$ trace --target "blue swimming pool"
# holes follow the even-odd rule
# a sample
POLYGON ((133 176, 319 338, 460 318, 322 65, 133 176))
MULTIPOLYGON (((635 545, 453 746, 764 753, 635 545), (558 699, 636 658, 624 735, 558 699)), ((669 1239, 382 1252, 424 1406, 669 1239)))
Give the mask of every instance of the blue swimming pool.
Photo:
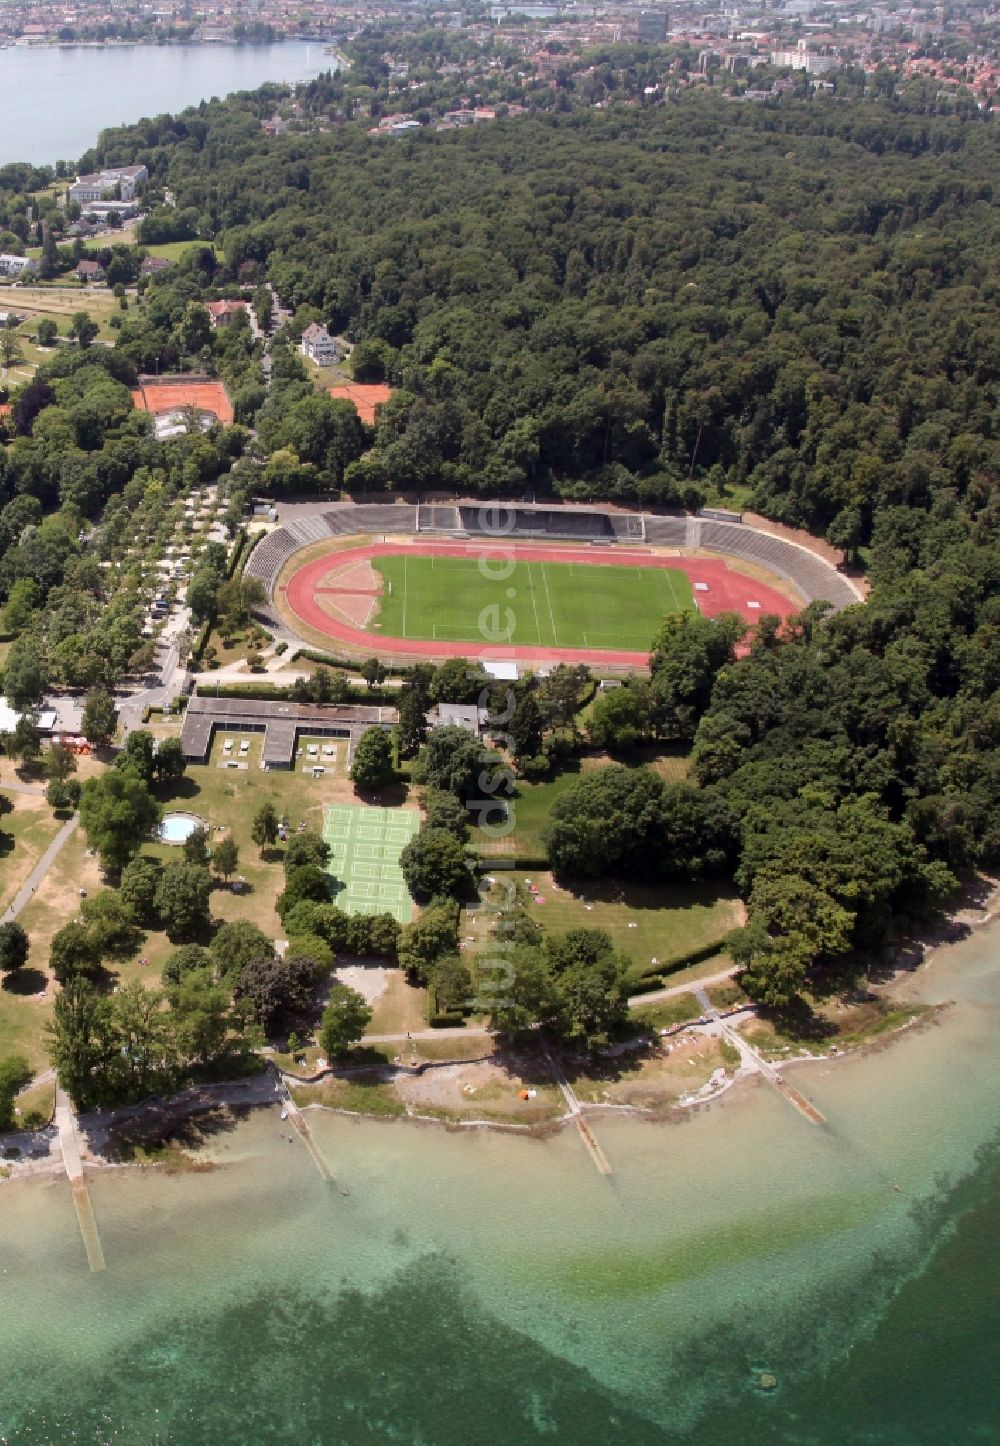
POLYGON ((178 812, 165 815, 162 821, 159 835, 162 842, 173 844, 183 844, 196 828, 204 826, 203 820, 192 814, 178 812))

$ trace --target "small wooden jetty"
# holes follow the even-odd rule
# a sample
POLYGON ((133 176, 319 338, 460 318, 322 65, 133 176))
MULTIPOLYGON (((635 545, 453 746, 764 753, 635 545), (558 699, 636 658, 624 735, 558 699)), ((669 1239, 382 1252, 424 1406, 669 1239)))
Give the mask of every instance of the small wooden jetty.
POLYGON ((91 1272, 98 1273, 106 1268, 99 1232, 84 1174, 74 1116, 68 1101, 61 1088, 57 1086, 55 1118, 64 1165, 72 1188, 74 1205, 91 1272))
POLYGON ((563 1095, 581 1138, 595 1166, 600 1174, 607 1176, 612 1175, 612 1169, 588 1122, 584 1116, 581 1104, 560 1067, 552 1055, 547 1046, 543 1046, 545 1057, 554 1080, 563 1095))
POLYGON ((322 1178, 329 1183, 333 1182, 333 1177, 314 1139, 304 1116, 292 1098, 284 1078, 279 1076, 281 1101, 288 1118, 308 1150, 322 1178))

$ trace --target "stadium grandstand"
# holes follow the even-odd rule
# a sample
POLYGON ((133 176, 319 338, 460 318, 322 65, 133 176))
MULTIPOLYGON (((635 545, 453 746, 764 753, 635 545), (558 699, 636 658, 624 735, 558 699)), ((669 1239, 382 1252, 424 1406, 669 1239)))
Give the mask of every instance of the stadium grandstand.
POLYGON ((602 543, 644 541, 644 520, 641 514, 595 511, 572 507, 545 507, 492 502, 453 505, 423 504, 417 508, 417 531, 473 537, 539 539, 556 539, 602 543))
POLYGON ((594 544, 639 543, 694 553, 702 551, 740 559, 774 573, 793 585, 805 602, 824 600, 837 610, 857 603, 862 597, 851 581, 824 559, 799 544, 736 520, 740 514, 674 515, 670 516, 498 503, 320 503, 287 503, 280 507, 281 525, 264 537, 253 550, 244 571, 260 581, 270 594, 286 561, 305 546, 332 538, 359 535, 379 536, 429 534, 471 538, 563 539, 594 544), (720 515, 734 520, 717 520, 720 515))

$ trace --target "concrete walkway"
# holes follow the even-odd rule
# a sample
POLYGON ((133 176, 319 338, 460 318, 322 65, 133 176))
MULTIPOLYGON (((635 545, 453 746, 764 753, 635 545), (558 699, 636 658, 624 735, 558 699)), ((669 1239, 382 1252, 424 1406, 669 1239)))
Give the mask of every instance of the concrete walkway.
POLYGON ((732 1028, 721 1016, 712 1004, 704 986, 694 988, 694 992, 705 1014, 711 1018, 725 1040, 739 1051, 742 1070, 747 1073, 756 1073, 760 1075, 812 1124, 825 1124, 825 1117, 803 1094, 788 1083, 779 1070, 769 1063, 739 1031, 732 1028))
POLYGON ((0 923, 13 922, 31 900, 38 886, 44 879, 59 853, 77 828, 79 823, 79 814, 74 814, 63 826, 38 862, 12 903, 0 919, 0 923))
POLYGON ((14 793, 21 795, 45 797, 46 789, 39 785, 26 784, 16 780, 0 780, 0 792, 14 793))
POLYGON ((642 994, 630 996, 630 1008, 642 1007, 648 1004, 658 1003, 690 993, 694 994, 702 1004, 701 994, 706 988, 729 982, 737 971, 735 965, 726 970, 694 980, 642 994))

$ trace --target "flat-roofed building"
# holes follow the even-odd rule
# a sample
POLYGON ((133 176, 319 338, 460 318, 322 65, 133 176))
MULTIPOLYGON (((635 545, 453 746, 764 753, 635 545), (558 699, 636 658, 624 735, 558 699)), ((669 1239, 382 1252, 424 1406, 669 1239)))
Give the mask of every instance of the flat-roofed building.
POLYGON ((361 735, 372 726, 391 731, 397 720, 397 711, 394 707, 345 704, 304 704, 278 699, 262 700, 208 697, 196 694, 189 700, 181 733, 182 748, 187 762, 207 763, 216 729, 234 733, 264 733, 261 763, 267 769, 291 769, 294 765, 297 742, 300 735, 348 738, 350 758, 361 735))

